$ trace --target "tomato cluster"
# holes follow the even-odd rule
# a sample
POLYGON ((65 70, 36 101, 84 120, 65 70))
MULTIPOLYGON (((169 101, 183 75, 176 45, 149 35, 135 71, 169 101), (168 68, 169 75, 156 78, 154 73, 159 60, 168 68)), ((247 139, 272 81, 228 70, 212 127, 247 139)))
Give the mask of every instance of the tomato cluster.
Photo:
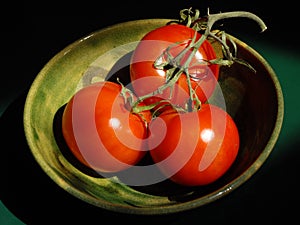
POLYGON ((99 172, 119 172, 136 165, 146 154, 150 155, 154 163, 165 177, 181 185, 193 186, 210 184, 220 178, 229 168, 236 158, 239 148, 239 133, 233 118, 225 111, 219 107, 207 103, 215 88, 219 75, 219 64, 209 63, 216 58, 216 53, 209 41, 205 40, 199 46, 195 45, 201 38, 201 34, 193 29, 181 24, 169 24, 151 31, 142 38, 132 55, 130 66, 130 77, 133 89, 129 90, 120 83, 109 81, 102 81, 83 88, 73 95, 65 107, 62 120, 62 129, 64 137, 72 153, 85 165, 99 172))

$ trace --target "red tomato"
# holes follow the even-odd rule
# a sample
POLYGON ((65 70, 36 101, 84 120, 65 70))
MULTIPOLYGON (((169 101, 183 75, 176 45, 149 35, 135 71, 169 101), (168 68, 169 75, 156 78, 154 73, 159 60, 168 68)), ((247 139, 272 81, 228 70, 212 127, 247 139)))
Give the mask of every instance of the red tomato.
MULTIPOLYGON (((137 163, 144 155, 146 151, 145 139, 147 138, 147 125, 140 115, 131 113, 124 101, 124 98, 120 95, 121 89, 121 85, 111 82, 106 81, 96 83, 92 85, 85 87, 77 92, 70 100, 65 107, 62 119, 62 132, 67 144, 72 152, 80 162, 93 169, 100 172, 115 172, 123 170, 137 163)), ((150 118, 151 116, 149 112, 143 112, 143 118, 150 118)))
POLYGON ((189 186, 204 185, 212 183, 222 176, 230 167, 234 161, 237 155, 240 143, 238 130, 234 121, 227 112, 216 106, 208 104, 203 104, 198 112, 179 113, 169 108, 150 123, 150 132, 149 143, 150 153, 154 161, 158 167, 166 177, 179 184, 189 186), (165 136, 162 141, 158 134, 162 132, 163 127, 165 127, 165 136))
MULTIPOLYGON (((134 90, 139 97, 154 91, 165 83, 166 79, 166 68, 159 69, 154 66, 154 62, 159 58, 161 63, 167 61, 167 54, 163 53, 169 48, 169 52, 174 58, 184 49, 188 46, 196 31, 184 25, 176 24, 172 25, 166 25, 153 30, 145 35, 138 44, 132 55, 130 66, 130 76, 134 90), (135 82, 141 79, 143 79, 139 82, 135 82)), ((195 91, 200 101, 204 102, 212 95, 219 76, 219 65, 215 64, 207 64, 207 61, 216 58, 216 54, 212 46, 209 41, 205 40, 193 57, 191 62, 188 67, 189 74, 191 75, 191 81, 192 87, 195 91)), ((155 96, 161 99, 170 99, 172 103, 183 106, 189 98, 189 91, 186 76, 182 74, 173 88, 168 88, 161 93, 155 96)), ((183 66, 191 52, 191 50, 189 50, 182 59, 178 61, 179 66, 183 66)), ((201 33, 197 33, 196 41, 201 37, 201 33)), ((149 101, 153 102, 153 98, 149 98, 145 102, 149 101)))

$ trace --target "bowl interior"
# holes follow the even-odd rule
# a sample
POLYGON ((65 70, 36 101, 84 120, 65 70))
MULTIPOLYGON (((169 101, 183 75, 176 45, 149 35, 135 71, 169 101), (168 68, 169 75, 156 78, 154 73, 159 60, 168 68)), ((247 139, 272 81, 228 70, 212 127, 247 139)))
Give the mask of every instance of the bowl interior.
MULTIPOLYGON (((123 83, 129 82, 128 66, 130 56, 138 41, 147 32, 159 26, 166 24, 169 20, 165 19, 152 19, 133 21, 115 25, 95 32, 69 45, 50 60, 40 72, 32 84, 27 97, 24 110, 24 124, 25 134, 30 148, 35 158, 47 175, 61 187, 71 194, 93 205, 110 210, 121 212, 139 214, 161 214, 178 212, 201 206, 217 199, 229 193, 247 180, 259 169, 271 152, 280 132, 283 118, 283 99, 280 85, 274 72, 265 59, 254 50, 238 39, 231 37, 238 45, 238 57, 245 59, 256 69, 256 73, 241 65, 235 64, 230 67, 221 67, 219 83, 226 103, 226 109, 236 122, 241 136, 241 143, 238 156, 234 164, 224 176, 213 184, 201 187, 182 187, 167 180, 160 183, 147 186, 130 187, 122 183, 116 174, 109 178, 105 178, 83 166, 74 159, 67 148, 61 133, 61 121, 62 111, 65 105, 74 93, 83 86, 98 80, 115 80, 117 74, 123 83)), ((211 103, 218 104, 217 96, 212 96, 211 103)))

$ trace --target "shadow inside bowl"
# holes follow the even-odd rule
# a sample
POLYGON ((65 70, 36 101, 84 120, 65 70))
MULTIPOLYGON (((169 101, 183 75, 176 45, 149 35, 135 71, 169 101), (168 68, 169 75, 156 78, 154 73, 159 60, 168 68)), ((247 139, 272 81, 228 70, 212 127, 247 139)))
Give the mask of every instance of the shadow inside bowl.
MULTIPOLYGON (((53 131, 56 142, 62 154, 70 164, 83 173, 87 175, 95 178, 99 178, 119 177, 121 181, 122 181, 122 175, 121 173, 120 178, 118 173, 100 173, 85 165, 80 162, 72 153, 64 139, 61 128, 63 111, 64 111, 65 105, 59 109, 55 115, 53 122, 53 131)), ((171 201, 186 201, 189 197, 195 190, 200 188, 182 186, 175 183, 168 179, 164 180, 155 184, 143 186, 129 186, 132 188, 140 192, 153 195, 160 196, 168 197, 171 201)), ((148 152, 143 158, 136 166, 145 166, 154 164, 151 157, 148 152)), ((202 190, 204 196, 206 193, 207 187, 202 190)))

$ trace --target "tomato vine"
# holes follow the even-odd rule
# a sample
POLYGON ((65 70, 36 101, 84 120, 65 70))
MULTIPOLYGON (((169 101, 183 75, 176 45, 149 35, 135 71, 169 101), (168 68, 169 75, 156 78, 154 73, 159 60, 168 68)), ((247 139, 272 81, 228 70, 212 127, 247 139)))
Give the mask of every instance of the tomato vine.
MULTIPOLYGON (((217 21, 229 18, 242 17, 248 18, 257 22, 263 32, 268 28, 263 21, 255 14, 245 11, 238 11, 210 14, 208 9, 207 16, 200 16, 200 11, 197 9, 193 11, 192 8, 187 9, 180 10, 180 18, 176 21, 171 21, 170 24, 175 23, 184 25, 196 31, 194 36, 186 48, 183 49, 178 55, 174 56, 170 55, 170 50, 173 46, 172 44, 158 57, 154 63, 154 67, 158 69, 166 69, 166 80, 164 84, 152 92, 139 97, 135 102, 131 102, 132 112, 134 113, 138 113, 144 110, 150 110, 157 106, 160 102, 155 103, 141 107, 137 106, 144 100, 163 92, 165 89, 170 88, 171 90, 182 74, 186 75, 190 98, 186 106, 185 111, 196 111, 200 109, 202 103, 195 92, 191 85, 191 79, 192 77, 188 69, 193 58, 198 50, 205 40, 212 38, 221 44, 224 57, 210 60, 204 61, 207 65, 212 64, 217 64, 221 66, 230 66, 234 63, 238 63, 246 66, 254 72, 256 72, 254 68, 249 63, 242 59, 237 57, 237 48, 235 43, 226 35, 225 31, 216 30, 212 30, 213 26, 217 21), (181 64, 183 57, 186 57, 188 52, 191 52, 183 64, 181 64), (196 34, 197 32, 201 34, 200 39, 196 40, 196 34), (233 53, 230 49, 228 42, 233 45, 233 53)), ((178 42, 173 44, 179 44, 178 42)))

